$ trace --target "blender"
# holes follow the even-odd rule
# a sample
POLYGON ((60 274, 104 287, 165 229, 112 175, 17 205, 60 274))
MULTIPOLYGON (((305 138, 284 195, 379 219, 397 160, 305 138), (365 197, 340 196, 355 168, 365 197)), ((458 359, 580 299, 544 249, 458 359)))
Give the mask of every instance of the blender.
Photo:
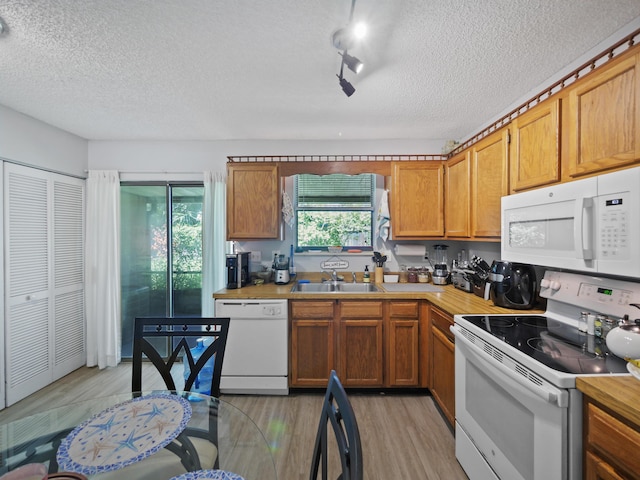
POLYGON ((275 271, 274 284, 281 285, 288 284, 290 280, 289 262, 289 258, 284 257, 284 255, 279 255, 278 259, 275 262, 275 271))
POLYGON ((447 264, 447 253, 448 245, 438 244, 433 246, 434 250, 434 258, 435 262, 434 267, 434 271, 432 277, 433 284, 441 285, 445 285, 449 283, 449 274, 447 264))

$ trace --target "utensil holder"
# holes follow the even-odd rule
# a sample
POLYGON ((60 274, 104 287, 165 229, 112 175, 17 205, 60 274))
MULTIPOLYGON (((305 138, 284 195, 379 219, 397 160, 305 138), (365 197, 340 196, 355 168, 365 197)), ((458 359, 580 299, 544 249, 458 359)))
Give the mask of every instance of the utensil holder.
POLYGON ((383 272, 384 268, 382 267, 375 267, 374 276, 375 274, 375 280, 374 278, 375 283, 383 283, 384 278, 384 274, 383 272))

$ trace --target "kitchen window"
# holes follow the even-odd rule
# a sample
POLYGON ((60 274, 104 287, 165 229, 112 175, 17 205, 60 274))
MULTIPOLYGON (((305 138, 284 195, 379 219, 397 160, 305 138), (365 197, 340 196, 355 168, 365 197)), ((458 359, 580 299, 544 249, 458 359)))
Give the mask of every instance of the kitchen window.
POLYGON ((338 245, 362 248, 372 248, 372 230, 375 196, 376 176, 372 174, 349 175, 341 174, 322 175, 302 174, 295 177, 295 204, 297 232, 297 247, 302 250, 326 250, 328 246, 338 245))

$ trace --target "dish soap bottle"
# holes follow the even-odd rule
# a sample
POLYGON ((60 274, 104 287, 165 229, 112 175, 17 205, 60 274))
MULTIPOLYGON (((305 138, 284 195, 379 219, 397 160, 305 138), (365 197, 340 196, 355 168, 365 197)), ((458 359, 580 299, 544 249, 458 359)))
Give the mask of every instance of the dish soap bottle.
POLYGON ((367 265, 365 268, 363 278, 363 282, 366 283, 370 283, 370 273, 367 265))

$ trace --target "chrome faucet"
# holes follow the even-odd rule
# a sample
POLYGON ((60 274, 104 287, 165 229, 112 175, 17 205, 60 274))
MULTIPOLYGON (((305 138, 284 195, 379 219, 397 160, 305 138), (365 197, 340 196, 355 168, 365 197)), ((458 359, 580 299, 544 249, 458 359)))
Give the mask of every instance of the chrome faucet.
POLYGON ((357 283, 356 280, 356 276, 355 272, 351 272, 352 276, 352 283, 357 283))
POLYGON ((337 272, 334 268, 331 272, 324 270, 323 269, 323 273, 330 275, 330 281, 335 282, 339 281, 338 280, 337 272))

